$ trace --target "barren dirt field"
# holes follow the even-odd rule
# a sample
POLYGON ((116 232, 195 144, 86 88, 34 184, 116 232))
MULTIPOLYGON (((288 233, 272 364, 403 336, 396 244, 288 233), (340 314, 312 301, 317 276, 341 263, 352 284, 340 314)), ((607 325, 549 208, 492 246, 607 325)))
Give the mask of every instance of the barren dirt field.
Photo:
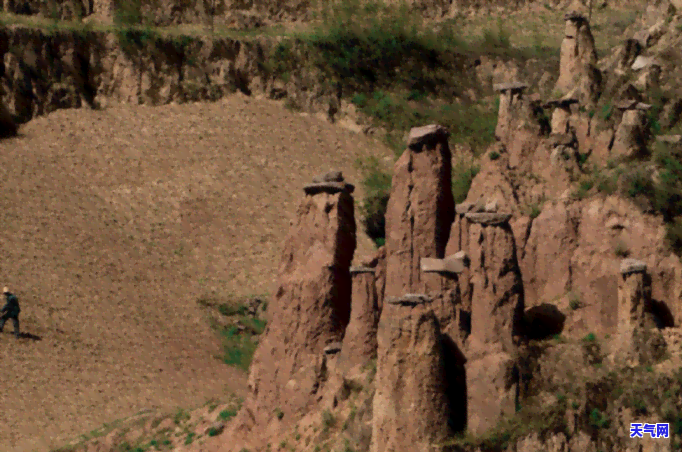
MULTIPOLYGON (((13 338, 11 321, 0 336, 1 381, 0 402, 0 451, 45 451, 104 423, 149 408, 191 407, 219 394, 242 391, 247 376, 219 361, 220 342, 195 301, 205 294, 264 294, 272 291, 281 243, 302 193, 302 186, 317 173, 339 168, 348 181, 360 182, 354 163, 358 157, 391 152, 367 138, 317 119, 288 111, 280 103, 234 96, 217 103, 174 105, 159 107, 109 107, 103 110, 63 110, 32 121, 21 128, 21 137, 0 142, 0 172, 3 188, 0 200, 2 258, 0 285, 8 285, 21 301, 23 339, 13 338)), ((370 239, 359 233, 359 256, 371 252, 370 239)))

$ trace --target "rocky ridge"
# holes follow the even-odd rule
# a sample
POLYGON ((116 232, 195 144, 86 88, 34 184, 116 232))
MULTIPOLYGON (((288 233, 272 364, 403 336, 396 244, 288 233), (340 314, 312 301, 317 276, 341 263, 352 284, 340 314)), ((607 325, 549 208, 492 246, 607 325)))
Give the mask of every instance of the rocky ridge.
MULTIPOLYGON (((645 158, 651 138, 650 103, 657 79, 675 74, 678 68, 643 63, 657 53, 657 45, 679 41, 680 15, 669 15, 664 33, 659 23, 603 61, 597 60, 589 23, 582 14, 566 14, 567 28, 556 99, 544 100, 529 94, 526 84, 518 81, 497 86, 501 96, 495 144, 487 152, 466 200, 455 206, 451 184, 451 156, 447 130, 435 124, 411 130, 406 149, 396 163, 388 208, 386 245, 360 268, 351 268, 355 246, 353 189, 337 171, 321 176, 306 185, 296 221, 285 243, 279 273, 280 287, 271 304, 277 313, 266 332, 251 369, 249 397, 233 424, 222 433, 224 451, 263 450, 291 435, 299 446, 312 450, 320 441, 351 440, 356 450, 398 450, 407 443, 420 450, 490 450, 494 448, 451 439, 464 430, 483 437, 527 406, 550 410, 557 422, 521 436, 506 450, 673 450, 679 431, 668 441, 638 444, 625 438, 629 423, 646 415, 678 420, 679 400, 644 410, 615 403, 604 396, 628 377, 640 384, 644 371, 666 379, 678 365, 681 261, 666 248, 664 220, 614 192, 586 198, 574 195, 575 184, 586 174, 586 161, 635 160, 645 158), (615 109, 610 123, 593 115, 599 101, 611 95, 615 109), (338 415, 350 419, 343 435, 329 437, 338 415), (526 212, 528 205, 542 205, 541 211, 531 215, 526 212), (623 84, 623 71, 637 80, 623 84)), ((669 97, 661 107, 675 117, 677 99, 669 97)), ((676 144, 675 137, 658 140, 676 144)))
MULTIPOLYGON (((354 444, 362 450, 400 450, 406 443, 419 450, 456 450, 465 443, 447 440, 464 429, 481 438, 515 416, 522 406, 551 409, 561 406, 560 423, 546 438, 530 435, 517 439, 516 450, 600 447, 635 447, 623 437, 595 435, 594 428, 626 428, 629 413, 616 414, 607 399, 594 399, 612 383, 613 373, 646 367, 667 376, 674 356, 666 352, 679 322, 679 260, 663 245, 660 219, 637 208, 632 202, 614 193, 583 200, 570 195, 577 175, 584 171, 580 155, 639 159, 640 153, 622 153, 613 139, 600 149, 592 131, 596 124, 586 112, 602 97, 611 73, 598 69, 589 24, 583 15, 567 14, 567 48, 577 40, 580 51, 564 51, 558 89, 565 97, 544 103, 535 96, 526 96, 524 83, 500 84, 501 99, 496 144, 491 148, 501 156, 484 164, 465 202, 456 206, 450 195, 451 157, 445 128, 435 125, 412 129, 404 152, 396 163, 386 219, 387 243, 374 262, 384 261, 386 275, 383 290, 372 290, 373 278, 353 279, 362 285, 351 302, 367 320, 368 293, 379 293, 376 351, 364 350, 363 357, 378 356, 370 393, 356 398, 371 406, 371 419, 366 417, 368 442, 354 444), (523 214, 524 200, 548 198, 541 212, 531 217, 523 214), (552 390, 572 391, 575 398, 570 408, 550 401, 552 390), (636 259, 619 257, 608 244, 620 239, 636 259), (577 349, 553 342, 555 336, 582 343, 582 356, 570 355, 577 349), (586 373, 586 366, 604 365, 608 370, 586 373), (522 180, 523 172, 540 174, 539 180, 522 180), (556 360, 567 360, 571 370, 564 374, 556 360), (605 414, 612 419, 609 423, 591 419, 605 414)), ((333 365, 335 376, 320 382, 320 408, 338 409, 352 397, 340 389, 361 378, 346 368, 333 365)), ((641 116, 623 114, 610 131, 614 136, 634 122, 643 131, 648 125, 641 116)), ((249 437, 230 431, 243 440, 224 450, 238 451, 250 444, 249 437)), ((298 412, 287 422, 309 422, 315 415, 298 412)), ((646 111, 639 99, 620 111, 646 111)), ((343 340, 340 352, 345 354, 353 342, 343 340)), ((660 443, 666 451, 677 440, 660 443)), ((642 139, 622 138, 632 145, 642 139)), ((624 137, 641 133, 631 129, 624 137)))

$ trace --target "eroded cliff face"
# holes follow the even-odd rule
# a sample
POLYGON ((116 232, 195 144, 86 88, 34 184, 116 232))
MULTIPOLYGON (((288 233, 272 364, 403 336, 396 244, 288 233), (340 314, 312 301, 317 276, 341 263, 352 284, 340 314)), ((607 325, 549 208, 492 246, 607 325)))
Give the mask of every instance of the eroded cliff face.
MULTIPOLYGON (((607 124, 584 111, 603 94, 603 85, 591 83, 597 64, 588 23, 581 15, 569 15, 560 83, 566 95, 549 101, 526 93, 527 85, 513 82, 497 85, 501 98, 496 142, 484 156, 466 201, 454 207, 450 192, 450 154, 447 131, 437 125, 412 129, 406 149, 396 164, 387 216, 387 245, 362 268, 354 269, 352 328, 347 328, 337 359, 328 358, 330 376, 319 390, 327 395, 320 409, 345 411, 362 400, 362 440, 354 444, 361 450, 398 450, 407 443, 418 450, 472 450, 478 445, 446 440, 461 431, 483 436, 505 424, 527 414, 538 423, 534 432, 520 433, 514 441, 515 450, 589 450, 598 448, 636 450, 616 433, 627 430, 631 418, 642 417, 632 400, 636 391, 648 392, 658 412, 677 409, 676 401, 664 409, 656 391, 645 390, 644 367, 660 382, 675 380, 680 313, 680 261, 665 244, 665 222, 617 193, 575 196, 575 185, 586 176, 586 158, 603 163, 614 157, 632 161, 648 157, 642 143, 650 138, 645 91, 635 100, 633 91, 620 91, 614 120, 607 124), (353 354, 355 348, 360 365, 351 372, 340 364, 353 354), (376 376, 366 373, 376 355, 376 376), (367 387, 354 400, 353 385, 367 387)), ((672 442, 660 442, 662 450, 670 450, 672 442)), ((618 58, 634 60, 626 51, 618 58)), ((606 70, 608 86, 614 74, 606 70)))
MULTIPOLYGON (((497 85, 501 98, 495 144, 485 153, 465 203, 454 206, 448 131, 436 124, 412 129, 406 148, 395 166, 388 209, 386 245, 360 267, 351 268, 355 246, 353 190, 335 171, 320 177, 308 186, 284 248, 279 270, 280 287, 271 302, 272 319, 259 345, 249 377, 249 395, 224 444, 224 451, 265 450, 285 437, 305 451, 324 443, 375 452, 404 450, 488 450, 486 443, 445 445, 453 435, 464 431, 484 435, 525 410, 536 410, 533 425, 504 447, 526 452, 538 450, 672 450, 672 442, 633 444, 624 436, 632 421, 652 414, 678 421, 681 401, 672 399, 664 408, 662 387, 672 388, 679 399, 679 324, 682 319, 682 264, 664 243, 664 221, 620 195, 575 196, 575 185, 587 174, 586 158, 603 163, 615 157, 637 161, 647 149, 642 143, 650 133, 645 117, 647 90, 656 85, 653 75, 639 85, 616 90, 617 110, 610 124, 593 117, 586 110, 602 93, 603 84, 595 82, 597 63, 588 23, 583 16, 570 14, 563 48, 560 86, 566 95, 548 101, 528 94, 525 82, 497 85), (651 397, 653 406, 647 412, 638 397, 651 397)), ((25 62, 38 61, 33 71, 53 71, 73 86, 73 93, 91 92, 94 99, 124 97, 169 101, 186 93, 180 88, 185 76, 246 90, 269 85, 249 56, 261 47, 229 40, 198 45, 175 59, 139 72, 162 82, 126 88, 135 60, 120 55, 122 72, 90 69, 79 79, 67 69, 80 61, 63 55, 89 55, 87 68, 104 68, 104 61, 85 41, 76 53, 60 50, 59 41, 44 44, 35 40, 40 52, 9 61, 4 83, 11 83, 9 107, 30 117, 55 88, 41 86, 25 62), (206 65, 188 70, 182 62, 189 55, 202 55, 206 65), (48 56, 60 55, 57 69, 47 68, 48 56)), ((608 88, 617 68, 632 68, 642 49, 679 39, 674 18, 669 35, 651 29, 641 44, 627 44, 605 73, 608 88)), ((71 102, 91 102, 83 94, 73 95, 71 102)), ((674 98, 665 105, 676 112, 674 98)))
POLYGON ((350 319, 351 301, 351 280, 350 267, 356 245, 354 208, 352 195, 353 186, 344 182, 340 172, 321 177, 319 181, 305 186, 305 197, 298 208, 296 219, 284 244, 279 270, 279 287, 272 301, 273 314, 254 357, 249 376, 249 396, 239 417, 235 420, 234 433, 236 437, 246 433, 241 439, 253 441, 248 432, 258 429, 264 434, 255 441, 265 441, 269 435, 277 431, 280 419, 274 414, 279 409, 287 421, 298 416, 321 399, 320 387, 327 377, 327 367, 324 348, 341 341, 350 319))

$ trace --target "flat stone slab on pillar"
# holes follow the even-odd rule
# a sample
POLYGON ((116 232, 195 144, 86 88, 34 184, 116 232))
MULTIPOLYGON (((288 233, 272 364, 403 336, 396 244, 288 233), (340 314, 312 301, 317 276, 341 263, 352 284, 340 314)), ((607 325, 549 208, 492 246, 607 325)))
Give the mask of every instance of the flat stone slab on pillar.
POLYGON ((659 135, 655 137, 657 141, 670 144, 678 144, 682 143, 682 135, 659 135))
POLYGON ((324 348, 324 353, 327 355, 331 355, 336 354, 340 352, 342 347, 342 343, 340 342, 335 342, 328 345, 324 348))
POLYGON ((647 265, 643 262, 632 258, 628 258, 621 261, 620 268, 620 272, 624 275, 636 273, 645 273, 647 270, 647 265))
POLYGON ((558 99, 547 101, 544 105, 543 103, 543 108, 567 108, 572 105, 580 102, 577 98, 570 97, 568 98, 558 99))
POLYGON ((343 176, 341 171, 334 170, 314 177, 312 181, 313 183, 336 182, 343 182, 344 180, 343 176))
POLYGON ((355 187, 352 184, 340 182, 321 182, 315 183, 308 184, 304 186, 304 192, 308 195, 315 195, 321 193, 335 194, 340 192, 345 191, 349 193, 353 193, 355 187))
POLYGON ((385 301, 389 304, 408 306, 415 306, 419 304, 423 304, 431 302, 433 300, 425 294, 406 294, 400 297, 390 297, 385 301))
POLYGON ((528 88, 528 84, 521 82, 513 82, 509 83, 502 83, 493 85, 494 90, 499 92, 512 91, 519 91, 528 88))
POLYGON ((486 225, 499 225, 507 223, 511 218, 513 214, 504 213, 500 213, 483 212, 479 213, 466 213, 465 216, 468 220, 474 223, 486 225))
POLYGON ((376 269, 371 267, 358 266, 356 267, 351 267, 350 269, 350 273, 353 274, 374 273, 375 273, 376 269))
POLYGON ((443 259, 431 258, 421 258, 421 271, 427 273, 433 272, 440 273, 447 273, 458 274, 463 272, 468 267, 469 263, 468 259, 465 253, 459 251, 457 254, 449 256, 443 259))
POLYGON ((564 16, 564 21, 582 22, 587 21, 587 19, 583 14, 579 13, 576 11, 572 11, 568 13, 567 12, 564 16))
POLYGON ((424 145, 441 139, 446 140, 449 136, 448 130, 442 126, 434 124, 425 126, 412 128, 409 133, 407 144, 408 148, 419 152, 424 145))

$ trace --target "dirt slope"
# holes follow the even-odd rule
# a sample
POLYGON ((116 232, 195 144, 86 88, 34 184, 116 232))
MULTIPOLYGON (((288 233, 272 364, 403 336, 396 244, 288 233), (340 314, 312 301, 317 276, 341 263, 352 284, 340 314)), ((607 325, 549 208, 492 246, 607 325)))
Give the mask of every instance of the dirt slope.
MULTIPOLYGON (((312 117, 297 115, 272 102, 235 96, 214 104, 171 105, 162 107, 112 107, 102 111, 62 110, 22 126, 20 138, 0 142, 0 241, 3 257, 0 263, 0 283, 9 285, 22 301, 22 329, 42 339, 14 339, 10 322, 0 338, 3 389, 0 394, 0 451, 44 451, 106 422, 149 407, 169 408, 197 404, 218 393, 242 390, 246 376, 214 359, 221 346, 196 304, 197 298, 209 292, 242 294, 272 292, 280 244, 300 198, 302 185, 316 173, 337 167, 353 182, 360 180, 353 164, 357 157, 387 150, 365 138, 312 117)), ((357 254, 368 253, 372 245, 362 236, 357 254)))

